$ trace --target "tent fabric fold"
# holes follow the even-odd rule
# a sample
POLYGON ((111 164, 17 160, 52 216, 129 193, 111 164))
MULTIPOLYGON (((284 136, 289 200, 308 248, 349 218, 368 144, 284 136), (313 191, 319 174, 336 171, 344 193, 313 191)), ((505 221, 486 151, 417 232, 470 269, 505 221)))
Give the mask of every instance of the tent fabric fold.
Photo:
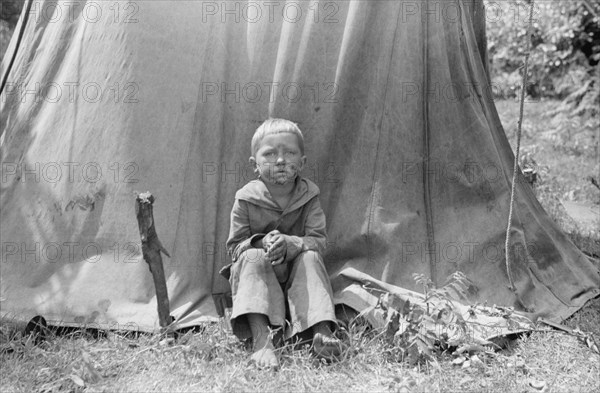
POLYGON ((154 212, 157 234, 172 257, 163 259, 172 313, 181 328, 214 319, 228 304, 229 283, 217 273, 230 262, 225 246, 234 193, 254 177, 248 162, 252 133, 266 117, 283 117, 298 123, 304 134, 308 162, 302 174, 319 185, 328 228, 328 245, 325 258, 337 302, 360 304, 342 294, 357 283, 345 272, 352 271, 399 288, 418 290, 411 274, 425 274, 441 285, 452 272, 463 271, 479 289, 470 301, 509 306, 557 321, 570 315, 600 293, 599 269, 579 251, 542 209, 529 185, 519 178, 511 236, 512 272, 517 291, 508 290, 504 244, 514 157, 495 109, 488 74, 483 3, 479 0, 238 2, 165 1, 105 2, 32 0, 27 17, 23 14, 16 31, 22 31, 21 41, 14 36, 2 63, 3 82, 0 122, 1 183, 0 187, 1 313, 24 320, 40 314, 53 323, 83 324, 151 330, 158 328, 155 295, 151 275, 143 259, 134 208, 135 193, 149 191, 156 197, 154 212))

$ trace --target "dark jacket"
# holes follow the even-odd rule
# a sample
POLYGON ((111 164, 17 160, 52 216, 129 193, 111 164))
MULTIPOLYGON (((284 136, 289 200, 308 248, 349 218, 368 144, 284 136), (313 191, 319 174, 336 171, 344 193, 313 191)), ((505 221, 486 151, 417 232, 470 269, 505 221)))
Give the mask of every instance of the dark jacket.
POLYGON ((260 180, 252 180, 237 192, 231 214, 229 237, 226 246, 234 264, 242 252, 252 247, 252 243, 263 237, 269 232, 276 229, 280 232, 291 237, 284 262, 292 261, 299 253, 308 250, 317 251, 322 255, 326 247, 326 220, 318 198, 319 192, 318 186, 308 179, 297 177, 292 197, 287 207, 283 211, 271 196, 265 184, 260 180))

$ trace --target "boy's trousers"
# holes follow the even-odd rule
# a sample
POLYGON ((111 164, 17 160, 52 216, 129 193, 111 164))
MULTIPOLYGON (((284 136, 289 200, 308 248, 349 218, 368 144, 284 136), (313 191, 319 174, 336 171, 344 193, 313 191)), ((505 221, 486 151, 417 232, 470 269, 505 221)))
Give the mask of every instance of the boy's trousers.
POLYGON ((232 266, 230 280, 233 302, 231 321, 233 332, 240 339, 251 338, 252 334, 245 314, 254 313, 266 315, 273 326, 285 328, 285 337, 288 338, 307 329, 320 322, 325 321, 336 322, 331 286, 321 255, 314 251, 304 251, 293 260, 275 267, 265 260, 266 251, 254 247, 243 252, 232 266))

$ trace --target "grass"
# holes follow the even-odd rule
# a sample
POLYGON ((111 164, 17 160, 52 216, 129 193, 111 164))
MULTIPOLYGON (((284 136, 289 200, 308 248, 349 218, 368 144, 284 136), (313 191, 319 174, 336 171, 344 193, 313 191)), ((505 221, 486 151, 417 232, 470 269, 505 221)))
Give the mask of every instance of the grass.
MULTIPOLYGON (((594 123, 574 116, 569 117, 557 112, 561 101, 536 101, 526 103, 522 130, 521 155, 525 161, 531 163, 538 174, 538 180, 534 185, 534 190, 538 199, 547 212, 570 237, 573 242, 585 253, 600 258, 600 216, 593 222, 578 222, 568 215, 562 203, 564 201, 600 205, 600 189, 592 183, 592 179, 600 183, 600 171, 599 150, 600 132, 594 123)), ((518 113, 518 104, 514 101, 499 101, 496 105, 506 133, 511 145, 515 150, 518 113)))
MULTIPOLYGON (((420 366, 394 361, 393 350, 374 332, 359 324, 352 325, 344 336, 350 347, 339 362, 327 364, 315 359, 307 348, 284 347, 280 351, 282 366, 279 372, 260 371, 248 364, 249 348, 230 334, 224 323, 207 325, 186 333, 171 343, 158 334, 123 334, 107 332, 99 337, 86 330, 52 331, 45 342, 36 346, 32 340, 11 334, 11 325, 4 322, 0 336, 0 392, 139 392, 212 391, 227 392, 250 391, 355 391, 418 392, 595 392, 600 386, 600 356, 576 337, 559 331, 539 331, 516 338, 502 351, 465 355, 459 362, 456 355, 444 352, 436 361, 420 366)), ((598 132, 584 126, 565 131, 565 124, 553 124, 551 113, 559 103, 550 101, 527 104, 524 124, 523 153, 536 162, 539 178, 534 189, 544 207, 582 250, 591 255, 600 250, 597 229, 569 218, 560 201, 599 203, 600 193, 587 178, 598 173, 598 132)), ((600 298, 596 298, 565 322, 567 326, 591 332, 600 342, 600 298)), ((514 102, 498 102, 498 108, 510 141, 514 144, 518 105, 514 102)))
POLYGON ((374 333, 367 333, 359 326, 352 328, 346 337, 351 346, 342 361, 327 365, 314 358, 306 348, 294 349, 289 346, 281 350, 282 367, 278 372, 258 370, 248 364, 248 352, 243 343, 237 341, 219 324, 211 324, 196 332, 189 332, 170 345, 159 335, 144 335, 134 338, 112 333, 100 339, 95 339, 82 333, 54 335, 42 346, 33 346, 31 342, 14 339, 8 343, 12 351, 2 353, 2 392, 41 392, 66 391, 111 392, 215 391, 224 392, 254 391, 360 391, 411 392, 487 392, 538 391, 529 384, 546 384, 546 392, 591 392, 600 385, 600 357, 584 346, 574 337, 557 332, 535 332, 516 341, 505 351, 480 354, 470 357, 471 367, 452 364, 453 356, 445 354, 436 362, 420 367, 411 367, 404 363, 390 361, 386 354, 390 349, 374 333))

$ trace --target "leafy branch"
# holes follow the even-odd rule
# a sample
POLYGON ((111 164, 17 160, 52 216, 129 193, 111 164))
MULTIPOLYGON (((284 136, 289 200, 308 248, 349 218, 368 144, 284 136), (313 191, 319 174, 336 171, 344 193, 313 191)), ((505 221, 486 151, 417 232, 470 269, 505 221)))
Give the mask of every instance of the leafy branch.
POLYGON ((451 349, 458 349, 459 353, 467 351, 487 351, 493 344, 485 340, 478 339, 473 335, 469 334, 470 330, 467 324, 478 324, 474 321, 467 321, 454 302, 458 300, 467 300, 469 294, 474 292, 476 288, 472 282, 462 272, 456 272, 448 277, 444 286, 437 288, 429 278, 422 274, 413 274, 413 279, 423 289, 424 301, 422 305, 410 302, 388 292, 381 293, 377 307, 384 311, 385 319, 384 335, 389 346, 388 355, 399 361, 406 361, 411 364, 435 361, 436 356, 451 349))

